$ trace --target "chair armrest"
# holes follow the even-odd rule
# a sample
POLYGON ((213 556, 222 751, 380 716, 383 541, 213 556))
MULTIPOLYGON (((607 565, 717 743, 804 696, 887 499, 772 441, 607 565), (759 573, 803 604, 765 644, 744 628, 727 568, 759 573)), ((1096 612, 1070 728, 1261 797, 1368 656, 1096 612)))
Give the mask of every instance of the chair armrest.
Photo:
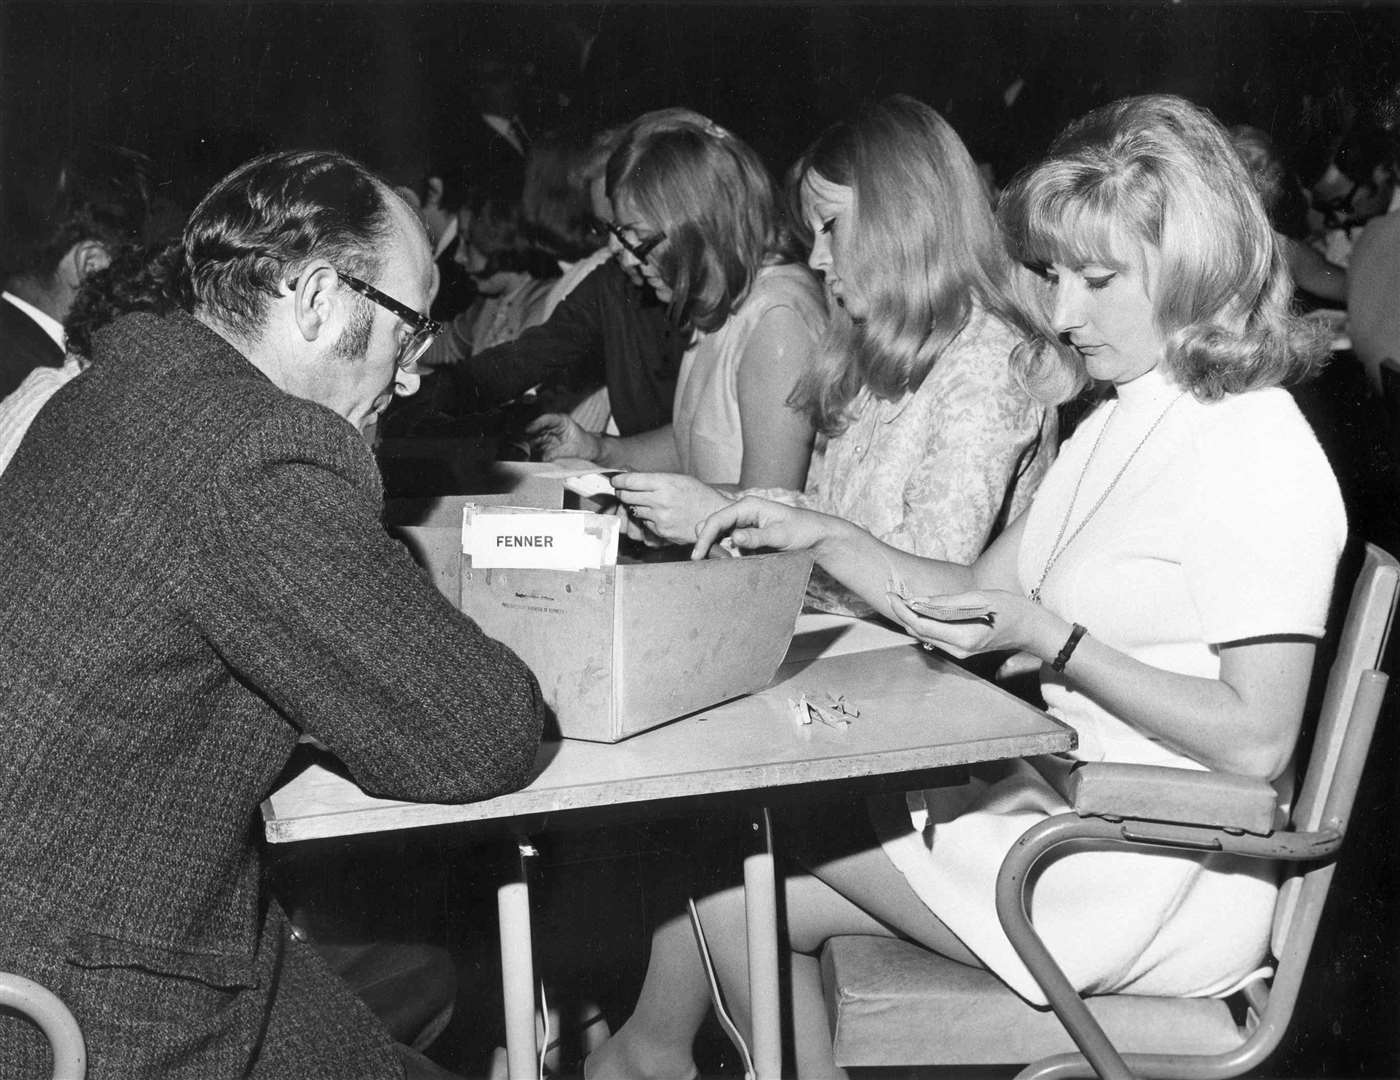
POLYGON ((1233 774, 1187 770, 1167 767, 1108 763, 1085 763, 1070 772, 1065 797, 1077 814, 1112 819, 1132 819, 1204 826, 1265 836, 1274 830, 1277 812, 1277 793, 1269 782, 1233 774))

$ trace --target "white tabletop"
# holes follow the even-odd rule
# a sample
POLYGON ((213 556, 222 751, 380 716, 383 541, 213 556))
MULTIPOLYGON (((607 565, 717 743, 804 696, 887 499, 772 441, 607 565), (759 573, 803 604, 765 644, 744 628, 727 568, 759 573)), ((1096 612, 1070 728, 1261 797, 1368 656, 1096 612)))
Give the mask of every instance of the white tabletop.
POLYGON ((521 790, 492 799, 460 805, 418 804, 372 798, 343 777, 315 764, 266 799, 263 812, 269 841, 283 842, 461 822, 471 822, 916 771, 1067 750, 1074 746, 1073 730, 1000 689, 909 643, 904 636, 873 624, 827 616, 803 616, 786 661, 771 687, 611 745, 569 740, 542 745, 532 781, 521 790), (797 724, 788 701, 802 693, 821 703, 831 694, 842 695, 861 712, 845 728, 797 724))

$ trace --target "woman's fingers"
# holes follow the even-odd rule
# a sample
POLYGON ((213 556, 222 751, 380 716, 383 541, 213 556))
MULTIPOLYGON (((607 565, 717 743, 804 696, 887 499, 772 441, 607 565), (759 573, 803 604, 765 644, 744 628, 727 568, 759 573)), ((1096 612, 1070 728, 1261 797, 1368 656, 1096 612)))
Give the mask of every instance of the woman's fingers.
POLYGON ((736 547, 745 550, 764 548, 779 550, 811 548, 820 538, 815 532, 809 537, 800 535, 804 530, 793 527, 806 514, 815 521, 821 517, 751 495, 722 506, 704 520, 699 528, 692 558, 704 558, 717 540, 728 535, 736 547))
POLYGON ((628 471, 615 474, 610 477, 614 489, 619 492, 639 493, 656 491, 662 488, 671 474, 657 473, 635 472, 628 471))
POLYGON ((703 521, 698 529, 696 541, 691 554, 691 559, 703 559, 707 556, 712 546, 719 540, 728 535, 742 523, 753 521, 754 508, 751 504, 754 500, 744 498, 731 503, 712 514, 703 521))

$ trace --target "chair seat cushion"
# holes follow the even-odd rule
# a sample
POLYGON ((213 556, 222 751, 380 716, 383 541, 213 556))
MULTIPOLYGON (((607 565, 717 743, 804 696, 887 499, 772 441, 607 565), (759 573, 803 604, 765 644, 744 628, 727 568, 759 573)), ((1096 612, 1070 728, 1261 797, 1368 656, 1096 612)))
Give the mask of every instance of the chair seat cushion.
MULTIPOLYGON (((1029 1005, 990 973, 953 962, 907 942, 881 937, 843 936, 830 939, 822 954, 823 978, 834 1037, 835 1060, 842 1066, 949 1065, 1020 1064, 1052 1054, 1076 1050, 1054 1013, 1029 1005)), ((1123 994, 1088 998, 1089 1009, 1121 1052, 1218 1053, 1237 1048, 1244 1039, 1224 1000, 1157 998, 1123 994)))

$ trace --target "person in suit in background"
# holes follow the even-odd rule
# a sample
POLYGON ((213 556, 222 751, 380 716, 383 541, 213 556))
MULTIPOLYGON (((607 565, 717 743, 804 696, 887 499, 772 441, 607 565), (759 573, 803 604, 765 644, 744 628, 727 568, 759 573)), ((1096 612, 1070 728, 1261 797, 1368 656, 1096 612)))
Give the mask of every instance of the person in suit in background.
POLYGON ((475 282, 456 259, 460 230, 460 214, 471 199, 475 186, 472 177, 474 171, 469 165, 456 164, 432 170, 420 187, 405 187, 396 189, 416 207, 427 231, 439 277, 439 287, 429 311, 431 319, 446 323, 467 309, 477 297, 475 282))
POLYGON ((482 51, 466 59, 463 70, 464 78, 452 86, 445 112, 439 115, 434 124, 432 160, 440 167, 460 168, 472 187, 488 176, 518 197, 523 187, 525 158, 531 144, 519 66, 497 53, 482 51), (463 108, 463 89, 466 103, 463 108))
POLYGON ((44 366, 59 368, 64 362, 63 323, 85 278, 108 265, 116 246, 141 240, 149 207, 149 179, 146 159, 129 150, 92 145, 60 162, 55 171, 37 170, 38 181, 22 185, 6 211, 0 247, 0 274, 5 282, 0 298, 0 399, 14 391, 33 368, 44 366))
POLYGON ((477 135, 470 160, 482 163, 502 158, 522 165, 532 140, 522 115, 524 106, 519 74, 510 62, 496 55, 484 54, 472 58, 467 65, 469 96, 474 112, 468 123, 468 132, 477 135))

